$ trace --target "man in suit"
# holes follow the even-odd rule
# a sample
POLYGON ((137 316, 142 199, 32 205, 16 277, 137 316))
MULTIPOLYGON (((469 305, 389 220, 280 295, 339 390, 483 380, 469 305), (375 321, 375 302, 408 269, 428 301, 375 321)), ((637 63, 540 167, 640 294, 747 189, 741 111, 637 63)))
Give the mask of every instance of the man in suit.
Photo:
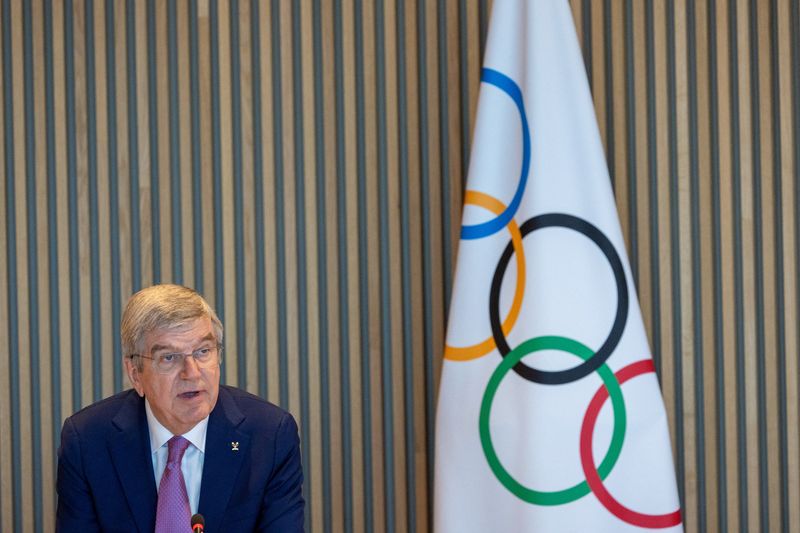
POLYGON ((126 306, 121 323, 121 338, 126 372, 134 388, 86 407, 65 421, 59 450, 57 532, 128 531, 171 533, 191 530, 190 517, 197 512, 203 515, 207 532, 295 532, 303 530, 302 472, 297 425, 289 413, 257 397, 235 388, 219 385, 223 328, 215 312, 196 291, 176 285, 155 285, 133 295, 126 306))

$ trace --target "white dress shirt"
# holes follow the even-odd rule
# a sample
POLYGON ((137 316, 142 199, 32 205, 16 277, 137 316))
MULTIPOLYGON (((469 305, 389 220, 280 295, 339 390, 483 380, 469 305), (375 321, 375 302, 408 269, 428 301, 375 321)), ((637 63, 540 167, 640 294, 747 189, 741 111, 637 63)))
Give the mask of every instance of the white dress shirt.
MULTIPOLYGON (((182 459, 181 468, 186 486, 191 512, 193 514, 197 513, 201 486, 207 428, 209 417, 207 416, 182 436, 192 444, 187 448, 182 459)), ((159 422, 153 413, 149 403, 145 397, 145 405, 149 431, 153 468, 155 477, 156 487, 158 488, 168 460, 168 442, 174 435, 159 422)))

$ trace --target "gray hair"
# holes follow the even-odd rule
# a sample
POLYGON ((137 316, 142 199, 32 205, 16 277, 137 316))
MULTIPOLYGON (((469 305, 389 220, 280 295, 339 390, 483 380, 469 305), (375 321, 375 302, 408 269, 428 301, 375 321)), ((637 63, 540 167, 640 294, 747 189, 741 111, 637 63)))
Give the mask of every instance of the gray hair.
MULTIPOLYGON (((213 309, 200 294, 191 288, 172 284, 162 284, 145 288, 134 294, 127 302, 121 321, 121 342, 124 358, 136 354, 142 354, 144 338, 150 332, 161 329, 179 329, 199 318, 207 317, 211 320, 217 343, 221 345, 223 338, 223 325, 213 309)), ((137 365, 141 371, 142 360, 138 357, 137 365)))

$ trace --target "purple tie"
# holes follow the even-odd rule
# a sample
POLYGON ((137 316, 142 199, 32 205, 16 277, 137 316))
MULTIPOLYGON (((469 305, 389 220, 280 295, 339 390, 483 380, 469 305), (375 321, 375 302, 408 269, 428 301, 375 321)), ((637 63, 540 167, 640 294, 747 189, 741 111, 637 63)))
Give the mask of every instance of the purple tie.
POLYGON ((190 519, 191 515, 187 492, 181 466, 181 460, 190 442, 179 436, 175 436, 168 441, 169 450, 168 460, 160 482, 158 494, 155 533, 166 533, 189 532, 191 527, 190 519))

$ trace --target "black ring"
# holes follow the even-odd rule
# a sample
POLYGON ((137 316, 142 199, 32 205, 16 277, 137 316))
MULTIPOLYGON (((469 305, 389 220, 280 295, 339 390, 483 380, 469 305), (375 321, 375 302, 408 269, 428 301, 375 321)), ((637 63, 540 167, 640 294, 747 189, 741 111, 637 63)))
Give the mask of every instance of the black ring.
MULTIPOLYGON (((617 309, 615 318, 609 335, 594 355, 582 363, 572 368, 559 371, 543 371, 528 366, 521 361, 514 366, 514 371, 526 380, 544 384, 563 384, 575 381, 593 372, 605 362, 616 347, 623 333, 627 318, 629 303, 629 297, 625 274, 621 260, 613 245, 603 232, 589 222, 575 216, 561 213, 549 213, 530 218, 519 228, 522 237, 538 229, 550 227, 563 227, 577 231, 592 240, 601 250, 612 268, 617 288, 617 309)), ((505 357, 511 350, 502 330, 499 305, 501 286, 505 271, 513 253, 513 243, 509 242, 500 258, 493 277, 490 293, 489 311, 492 334, 501 356, 505 357)))

